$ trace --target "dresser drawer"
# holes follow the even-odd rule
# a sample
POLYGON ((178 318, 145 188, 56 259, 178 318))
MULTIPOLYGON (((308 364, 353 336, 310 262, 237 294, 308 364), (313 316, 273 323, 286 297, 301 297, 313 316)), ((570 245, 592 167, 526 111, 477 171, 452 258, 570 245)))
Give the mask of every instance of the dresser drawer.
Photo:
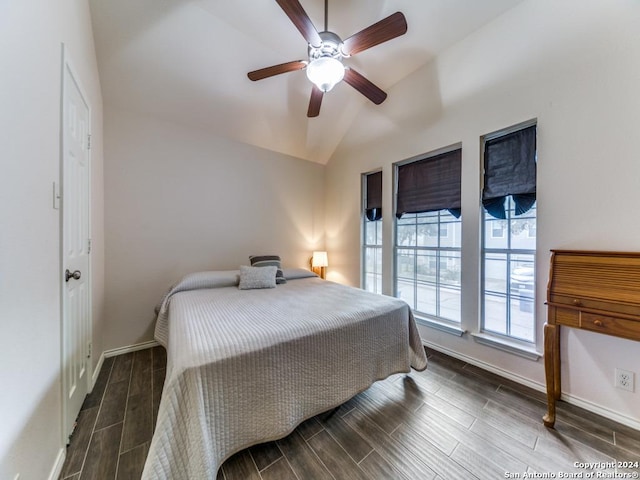
POLYGON ((609 312, 614 315, 618 314, 635 316, 639 316, 640 310, 637 304, 627 304, 621 301, 617 302, 613 302, 580 296, 575 296, 553 293, 548 293, 548 303, 558 306, 565 306, 576 309, 597 310, 609 312))
POLYGON ((630 339, 638 339, 640 335, 640 321, 630 320, 590 313, 580 312, 580 323, 579 328, 630 339))
POLYGON ((580 324, 580 311, 576 310, 561 308, 550 307, 549 313, 553 316, 554 323, 567 326, 579 328, 580 324))

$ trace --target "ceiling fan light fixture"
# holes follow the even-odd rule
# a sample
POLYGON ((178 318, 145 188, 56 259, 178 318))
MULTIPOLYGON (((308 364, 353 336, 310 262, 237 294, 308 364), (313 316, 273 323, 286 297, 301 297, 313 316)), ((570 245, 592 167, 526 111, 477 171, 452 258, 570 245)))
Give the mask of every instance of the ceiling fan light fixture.
POLYGON ((345 68, 341 61, 330 56, 324 56, 319 58, 312 60, 306 68, 306 73, 309 80, 316 85, 319 89, 325 93, 329 91, 344 78, 345 68))

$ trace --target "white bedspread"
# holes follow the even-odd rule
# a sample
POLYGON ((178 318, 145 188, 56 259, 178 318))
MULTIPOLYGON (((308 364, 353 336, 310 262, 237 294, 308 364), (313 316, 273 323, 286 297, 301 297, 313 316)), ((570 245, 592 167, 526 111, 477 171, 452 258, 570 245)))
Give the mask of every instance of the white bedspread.
POLYGON ((240 290, 218 272, 206 272, 187 277, 173 288, 160 307, 156 331, 156 339, 167 348, 167 373, 156 427, 142 479, 214 479, 221 463, 235 452, 254 444, 283 437, 305 419, 341 404, 373 383, 394 373, 426 369, 426 356, 410 309, 404 301, 314 278, 295 279, 270 290, 240 290))

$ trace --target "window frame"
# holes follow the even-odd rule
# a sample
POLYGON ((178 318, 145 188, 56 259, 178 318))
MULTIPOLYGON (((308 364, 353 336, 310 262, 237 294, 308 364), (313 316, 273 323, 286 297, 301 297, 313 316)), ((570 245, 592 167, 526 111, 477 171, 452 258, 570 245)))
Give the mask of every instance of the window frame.
MULTIPOLYGON (((361 263, 360 274, 360 287, 365 290, 381 294, 383 288, 382 267, 380 272, 372 272, 375 277, 379 279, 379 285, 375 285, 373 290, 367 290, 367 249, 376 249, 382 259, 384 241, 382 231, 380 235, 381 244, 368 244, 366 236, 367 222, 372 223, 377 223, 376 227, 382 230, 383 226, 384 212, 383 208, 382 218, 375 221, 368 220, 366 216, 367 188, 367 178, 369 175, 383 172, 383 168, 378 168, 361 174, 361 204, 360 235, 361 239, 360 244, 360 259, 361 263)), ((382 179, 384 181, 384 173, 382 179)), ((384 190, 384 183, 383 184, 383 192, 384 190)))
MULTIPOLYGON (((393 296, 398 298, 398 250, 406 249, 407 247, 398 245, 398 218, 396 217, 397 205, 398 181, 398 171, 401 166, 422 160, 424 160, 458 150, 462 150, 462 143, 458 142, 450 145, 397 162, 393 163, 393 187, 392 198, 393 232, 393 239, 392 288, 393 296)), ((415 311, 415 317, 417 322, 453 334, 460 337, 464 332, 461 327, 462 323, 462 305, 463 299, 462 285, 460 285, 460 321, 450 320, 445 318, 433 316, 422 312, 415 311)), ((462 222, 460 218, 460 248, 445 247, 441 250, 439 246, 436 252, 443 251, 455 251, 459 252, 461 265, 463 256, 462 245, 462 222)), ((408 247, 418 250, 426 247, 408 247)))
MULTIPOLYGON (((534 274, 532 308, 533 321, 531 326, 532 332, 532 341, 485 329, 486 311, 485 303, 486 289, 485 283, 486 279, 486 272, 487 250, 486 243, 488 223, 486 219, 487 214, 481 200, 479 204, 480 241, 479 257, 480 261, 480 286, 479 293, 480 309, 479 332, 475 337, 484 338, 483 342, 492 343, 491 339, 496 339, 498 344, 510 345, 516 348, 520 348, 525 352, 535 349, 538 339, 538 319, 536 305, 537 267, 536 269, 538 244, 537 231, 538 211, 536 197, 535 209, 536 231, 534 249, 517 249, 511 248, 511 224, 512 216, 511 209, 505 209, 509 212, 506 220, 507 224, 504 230, 508 248, 490 248, 488 254, 505 254, 507 263, 507 276, 505 280, 505 309, 507 307, 505 331, 510 332, 511 314, 511 286, 510 261, 511 255, 531 255, 534 274)), ((480 200, 484 189, 485 153, 485 142, 534 126, 537 128, 537 119, 533 119, 481 136, 480 141, 480 200)), ((514 202, 510 195, 505 201, 514 202)), ((538 150, 536 146, 536 164, 538 150)), ((530 231, 527 238, 531 238, 530 231)))

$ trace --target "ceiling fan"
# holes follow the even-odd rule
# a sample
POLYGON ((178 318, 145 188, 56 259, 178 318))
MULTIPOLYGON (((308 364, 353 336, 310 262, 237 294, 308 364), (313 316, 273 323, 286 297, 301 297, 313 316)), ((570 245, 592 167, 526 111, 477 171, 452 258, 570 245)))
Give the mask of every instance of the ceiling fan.
POLYGON ((388 97, 386 93, 355 70, 343 64, 342 59, 346 58, 406 33, 407 25, 404 15, 399 11, 349 37, 344 41, 335 33, 328 31, 327 24, 327 0, 325 0, 325 20, 324 31, 318 32, 298 0, 275 0, 300 32, 308 44, 308 60, 297 60, 260 69, 248 73, 249 80, 255 81, 284 73, 306 69, 307 76, 313 84, 307 115, 309 117, 318 117, 324 93, 329 91, 338 83, 343 80, 378 106, 388 97))

